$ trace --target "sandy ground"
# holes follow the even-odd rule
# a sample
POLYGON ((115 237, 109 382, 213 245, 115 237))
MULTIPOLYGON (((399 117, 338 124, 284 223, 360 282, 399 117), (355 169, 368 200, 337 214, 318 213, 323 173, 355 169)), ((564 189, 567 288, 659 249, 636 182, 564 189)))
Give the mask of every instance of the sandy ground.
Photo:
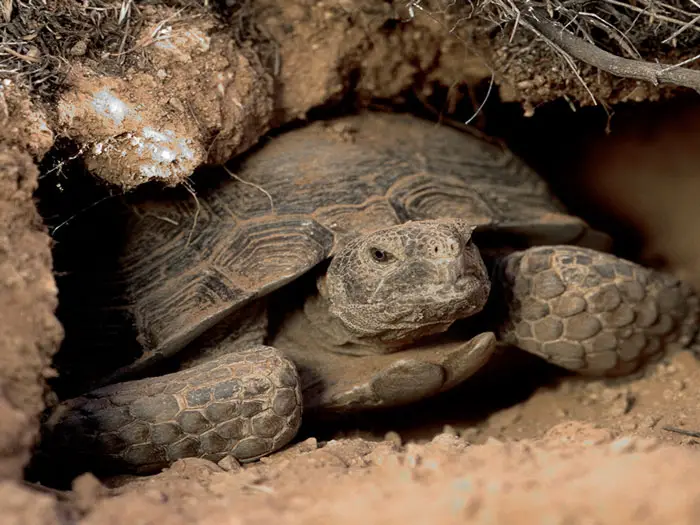
MULTIPOLYGON (((493 439, 486 444, 474 447, 452 434, 441 433, 424 445, 400 445, 393 441, 376 442, 354 439, 318 443, 312 438, 261 462, 243 468, 229 464, 223 467, 201 460, 182 460, 157 476, 137 481, 112 480, 110 489, 88 474, 75 480, 73 491, 52 500, 49 494, 34 496, 41 513, 25 513, 23 524, 48 523, 46 516, 82 524, 259 524, 274 523, 337 524, 462 523, 488 524, 503 523, 533 524, 696 523, 700 516, 700 488, 688 482, 700 464, 700 455, 687 448, 662 446, 654 440, 631 437, 613 438, 609 431, 578 423, 565 423, 552 428, 542 439, 534 441, 504 442, 493 439)), ((28 497, 26 490, 15 488, 11 495, 18 504, 28 497)))

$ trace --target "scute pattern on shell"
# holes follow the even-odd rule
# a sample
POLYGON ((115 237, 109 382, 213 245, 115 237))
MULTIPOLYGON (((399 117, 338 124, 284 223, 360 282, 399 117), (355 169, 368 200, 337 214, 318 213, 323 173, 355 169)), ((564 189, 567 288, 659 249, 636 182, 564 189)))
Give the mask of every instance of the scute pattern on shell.
MULTIPOLYGON (((135 337, 128 354, 141 356, 125 366, 127 373, 173 355, 231 313, 300 276, 335 252, 338 245, 356 234, 412 220, 460 217, 482 227, 515 231, 553 242, 573 242, 588 228, 584 222, 565 213, 539 176, 501 146, 465 132, 407 115, 371 113, 335 120, 351 132, 340 135, 322 121, 274 138, 239 163, 236 180, 225 173, 213 186, 214 174, 207 174, 207 188, 195 188, 196 198, 183 187, 144 199, 138 192, 127 197, 124 213, 128 219, 119 264, 119 274, 108 273, 91 281, 117 283, 103 288, 120 293, 104 294, 103 305, 90 305, 91 311, 74 314, 83 322, 80 345, 104 347, 104 339, 94 326, 132 326, 135 337)), ((103 373, 97 358, 83 367, 90 373, 103 373)), ((118 348, 101 348, 102 353, 125 354, 123 337, 118 348)))

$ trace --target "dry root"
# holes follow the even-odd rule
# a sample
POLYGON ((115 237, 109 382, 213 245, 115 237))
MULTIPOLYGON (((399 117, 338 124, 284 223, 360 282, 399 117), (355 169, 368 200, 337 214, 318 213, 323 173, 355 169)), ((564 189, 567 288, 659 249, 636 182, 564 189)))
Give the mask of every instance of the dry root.
POLYGON ((518 31, 527 31, 537 39, 543 41, 564 60, 572 72, 584 86, 595 103, 595 97, 585 84, 577 60, 618 77, 647 81, 655 86, 666 84, 689 88, 700 91, 700 72, 687 67, 700 57, 695 50, 700 42, 700 3, 690 0, 690 11, 681 0, 669 0, 669 3, 652 0, 627 1, 623 0, 597 0, 586 2, 579 0, 479 0, 475 2, 460 0, 420 0, 407 3, 409 18, 421 12, 441 21, 449 20, 449 31, 458 33, 461 26, 471 19, 487 23, 486 30, 498 28, 509 33, 511 42, 518 31))

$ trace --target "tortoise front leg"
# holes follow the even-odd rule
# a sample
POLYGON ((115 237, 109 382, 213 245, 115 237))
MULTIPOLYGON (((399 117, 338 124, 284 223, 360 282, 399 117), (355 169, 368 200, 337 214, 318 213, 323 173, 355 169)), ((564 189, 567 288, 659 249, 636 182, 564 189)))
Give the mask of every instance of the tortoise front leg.
POLYGON ((497 265, 495 279, 495 294, 500 291, 506 317, 499 331, 502 340, 574 372, 602 376, 621 376, 639 369, 647 362, 662 357, 672 346, 687 347, 693 342, 698 326, 700 308, 698 298, 687 285, 666 274, 648 269, 612 255, 574 246, 550 246, 532 248, 506 256, 497 265))
POLYGON ((81 464, 113 473, 134 472, 143 473, 154 472, 184 457, 199 457, 217 462, 228 454, 241 461, 250 461, 285 446, 295 435, 301 423, 302 402, 299 380, 295 365, 278 350, 268 346, 254 345, 245 349, 223 354, 196 366, 167 375, 120 383, 98 389, 59 405, 44 426, 43 451, 61 455, 68 454, 81 464))

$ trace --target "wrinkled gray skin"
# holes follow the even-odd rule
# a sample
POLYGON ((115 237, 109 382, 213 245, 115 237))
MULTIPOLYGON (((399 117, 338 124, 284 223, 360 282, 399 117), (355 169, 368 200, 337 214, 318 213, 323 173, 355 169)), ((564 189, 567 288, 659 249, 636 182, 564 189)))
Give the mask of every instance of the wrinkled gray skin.
POLYGON ((664 355, 670 348, 691 346, 698 324, 698 299, 687 286, 675 279, 594 249, 570 245, 583 239, 587 225, 557 209, 540 180, 520 164, 509 164, 485 145, 401 117, 374 116, 359 120, 356 143, 339 143, 316 131, 294 132, 287 141, 279 139, 247 168, 246 179, 267 188, 278 208, 266 217, 267 199, 251 204, 251 195, 238 196, 242 186, 231 186, 206 198, 198 229, 184 233, 180 214, 159 220, 181 210, 168 202, 138 215, 155 222, 141 226, 125 261, 144 353, 137 361, 107 378, 107 385, 60 405, 47 422, 45 446, 109 464, 111 470, 152 472, 182 457, 198 456, 217 461, 228 455, 247 462, 281 448, 293 438, 300 426, 302 408, 339 412, 402 405, 442 392, 466 380, 488 360, 499 339, 575 372, 600 376, 625 375, 664 355), (265 296, 330 256, 332 260, 301 308, 289 311, 274 334, 268 330, 265 296), (472 238, 475 229, 490 222, 505 231, 523 233, 531 245, 544 240, 551 244, 514 251, 504 246, 489 256, 492 279, 472 238), (494 306, 481 334, 467 341, 440 337, 454 322, 481 312, 489 299, 494 306), (171 374, 114 383, 178 353, 181 369, 171 374), (384 125, 406 142, 406 151, 397 154, 398 141, 379 144, 384 125), (315 164, 303 155, 316 155, 322 167, 307 174, 306 167, 315 164), (211 217, 229 222, 234 209, 239 214, 231 225, 205 222, 211 217), (310 154, 299 149, 296 139, 313 141, 310 154), (337 186, 327 186, 324 176, 337 175, 337 186), (362 125, 374 131, 364 143, 362 125), (423 145, 431 156, 414 149, 423 145))
MULTIPOLYGON (((455 320, 468 317, 480 311, 486 303, 490 289, 490 283, 484 263, 471 237, 473 227, 463 220, 412 222, 366 235, 353 240, 333 259, 326 274, 318 279, 318 291, 334 325, 342 328, 327 333, 338 346, 354 342, 366 348, 365 353, 380 353, 396 351, 413 343, 423 337, 444 332, 455 320)), ((327 331, 320 324, 319 330, 327 331)))
POLYGON ((471 237, 474 228, 462 220, 429 220, 407 223, 359 236, 346 244, 333 259, 326 272, 317 279, 317 294, 307 298, 302 311, 293 311, 272 341, 292 359, 301 373, 305 407, 340 412, 406 404, 448 389, 464 381, 483 365, 495 348, 495 336, 489 331, 467 341, 431 340, 430 336, 442 334, 457 320, 469 317, 481 311, 487 302, 491 285, 485 265, 471 237))

